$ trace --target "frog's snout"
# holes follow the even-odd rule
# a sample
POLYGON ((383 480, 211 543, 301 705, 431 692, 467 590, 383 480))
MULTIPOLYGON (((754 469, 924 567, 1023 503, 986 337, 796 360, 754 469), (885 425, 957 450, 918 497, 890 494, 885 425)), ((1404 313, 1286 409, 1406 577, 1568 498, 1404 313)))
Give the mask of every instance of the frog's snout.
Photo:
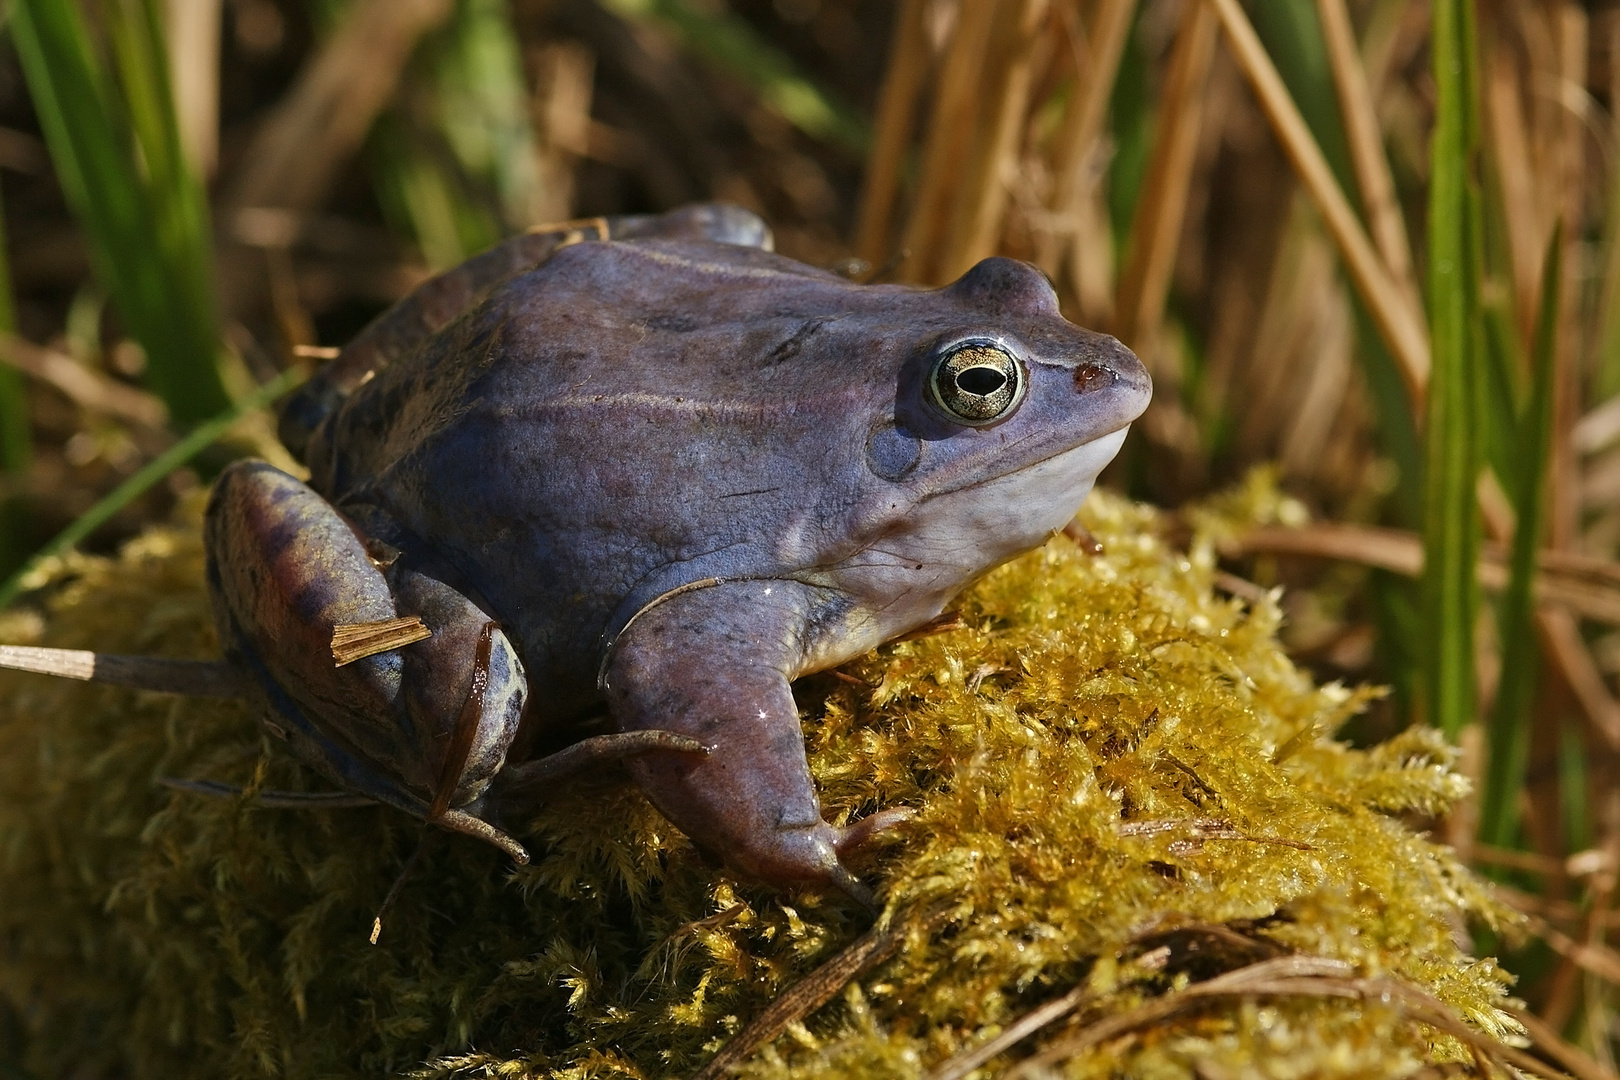
POLYGON ((1152 380, 1144 365, 1131 350, 1112 337, 1101 337, 1094 354, 1076 365, 1072 374, 1075 391, 1083 397, 1107 395, 1116 400, 1127 423, 1145 410, 1151 398, 1152 380))

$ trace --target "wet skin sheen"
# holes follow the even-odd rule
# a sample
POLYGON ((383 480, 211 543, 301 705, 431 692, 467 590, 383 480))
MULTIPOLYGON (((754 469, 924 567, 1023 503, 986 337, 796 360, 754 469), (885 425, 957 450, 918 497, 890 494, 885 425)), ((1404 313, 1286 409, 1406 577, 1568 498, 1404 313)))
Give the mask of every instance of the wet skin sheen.
POLYGON ((518 238, 429 283, 373 324, 287 406, 282 435, 312 470, 308 486, 261 463, 238 464, 221 479, 209 510, 210 583, 227 652, 254 673, 266 722, 299 756, 345 788, 522 853, 499 823, 500 808, 535 796, 562 758, 519 759, 579 739, 605 708, 612 732, 670 731, 697 742, 628 755, 630 774, 655 805, 704 850, 769 883, 834 884, 861 893, 839 858, 892 817, 840 829, 824 823, 807 765, 789 680, 842 662, 930 620, 985 570, 1042 543, 1068 522, 1150 398, 1145 369, 1120 343, 1065 322, 1045 277, 1024 263, 993 257, 941 290, 859 285, 771 253, 764 224, 734 207, 696 207, 661 217, 617 219, 518 238), (419 614, 434 636, 334 669, 331 627, 419 614))

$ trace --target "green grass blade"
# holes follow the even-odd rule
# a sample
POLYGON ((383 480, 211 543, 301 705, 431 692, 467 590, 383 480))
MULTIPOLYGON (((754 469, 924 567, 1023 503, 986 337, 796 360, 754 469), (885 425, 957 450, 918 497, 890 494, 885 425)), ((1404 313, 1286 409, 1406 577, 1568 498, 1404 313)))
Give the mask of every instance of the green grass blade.
POLYGON ((94 505, 31 557, 23 567, 0 585, 0 610, 9 605, 23 592, 27 578, 44 560, 61 554, 80 542, 136 498, 218 440, 243 416, 265 406, 294 387, 304 374, 296 368, 288 370, 229 407, 220 414, 195 427, 183 438, 137 471, 94 505))
POLYGON ((640 21, 652 19, 668 27, 686 47, 721 70, 739 78, 752 87, 764 105, 813 138, 856 151, 864 150, 868 135, 865 125, 850 108, 835 100, 799 72, 793 61, 738 17, 725 13, 707 14, 685 0, 604 0, 604 6, 626 19, 640 21))
POLYGON ((1518 795, 1527 759, 1537 675, 1537 650, 1527 647, 1506 647, 1506 643, 1535 641, 1533 590, 1538 550, 1547 497, 1546 473, 1553 431, 1557 331, 1561 294, 1562 225, 1553 230, 1542 268, 1542 292, 1533 345, 1534 383, 1516 442, 1518 469, 1512 493, 1517 519, 1510 560, 1510 578, 1499 607, 1499 635, 1502 641, 1502 673, 1488 728, 1488 761, 1483 793, 1479 835, 1484 842, 1511 847, 1516 839, 1518 795))
POLYGON ((440 128, 464 171, 494 190, 507 226, 516 230, 537 224, 541 196, 537 146, 519 42, 513 29, 508 0, 460 0, 455 18, 437 45, 434 65, 440 128))
POLYGON ((1424 717, 1454 738, 1474 717, 1474 622, 1477 605, 1476 565, 1479 541, 1475 493, 1479 463, 1476 390, 1477 349, 1471 276, 1475 271, 1471 218, 1479 204, 1470 196, 1467 172, 1473 127, 1468 0, 1435 0, 1433 7, 1433 67, 1437 88, 1437 117, 1432 139, 1429 208, 1429 303, 1433 363, 1425 437, 1425 476, 1424 566, 1421 609, 1425 639, 1421 696, 1424 717))
POLYGON ((200 194, 183 163, 173 168, 163 152, 162 122, 148 114, 171 110, 159 39, 116 41, 151 33, 147 15, 120 17, 109 28, 130 102, 116 95, 106 82, 77 8, 60 0, 18 0, 11 12, 14 38, 28 86, 63 192, 86 234, 93 266, 130 332, 147 353, 147 378, 179 424, 199 423, 228 404, 216 365, 218 341, 211 289, 211 259, 200 194))

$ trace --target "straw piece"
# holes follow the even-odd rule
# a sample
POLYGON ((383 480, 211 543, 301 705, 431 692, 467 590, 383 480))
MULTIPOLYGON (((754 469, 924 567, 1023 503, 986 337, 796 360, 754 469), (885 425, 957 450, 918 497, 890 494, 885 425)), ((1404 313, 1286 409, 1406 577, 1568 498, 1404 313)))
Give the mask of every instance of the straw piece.
MULTIPOLYGON (((1220 545, 1223 555, 1255 554, 1300 555, 1350 561, 1414 577, 1422 572, 1423 554, 1421 539, 1413 533, 1400 530, 1322 522, 1301 528, 1262 527, 1220 545)), ((1540 604, 1562 606, 1576 615, 1620 626, 1620 565, 1544 548, 1539 556, 1540 568, 1536 584, 1536 598, 1540 604)), ((1499 591, 1507 585, 1508 575, 1504 553, 1498 548, 1485 549, 1478 568, 1479 583, 1488 590, 1499 591)))
POLYGON ((164 6, 164 26, 176 119, 182 146, 191 167, 199 177, 211 177, 217 162, 219 122, 219 83, 222 0, 168 0, 164 6))
POLYGON ((1323 217, 1360 295, 1399 365, 1416 416, 1423 416, 1431 361, 1426 328, 1413 316, 1397 285, 1378 256, 1249 21, 1236 0, 1207 0, 1215 9, 1225 29, 1234 54, 1292 164, 1323 217))
POLYGON ((930 60, 925 17, 929 0, 903 0, 896 17, 889 58, 879 95, 874 136, 865 174, 858 213, 855 247, 857 254, 872 266, 881 266, 889 259, 889 239, 905 154, 911 139, 918 99, 924 84, 930 60))
POLYGON ((1538 283, 1547 234, 1545 214, 1536 197, 1536 181, 1532 174, 1533 162, 1523 114, 1517 65, 1507 43, 1499 39, 1485 66, 1485 112, 1504 208, 1503 218, 1512 277, 1515 315, 1521 340, 1528 342, 1537 305, 1538 283))
POLYGON ((396 618, 359 623, 335 625, 332 632, 331 649, 335 666, 341 667, 369 656, 396 649, 430 637, 432 632, 422 622, 420 616, 406 616, 396 618))

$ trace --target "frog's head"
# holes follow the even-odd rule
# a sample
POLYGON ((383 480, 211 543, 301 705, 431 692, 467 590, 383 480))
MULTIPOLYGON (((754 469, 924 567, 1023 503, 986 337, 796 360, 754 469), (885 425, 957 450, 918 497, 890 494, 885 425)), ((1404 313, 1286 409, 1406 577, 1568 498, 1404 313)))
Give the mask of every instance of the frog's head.
POLYGON ((919 621, 984 571, 1045 541, 1073 518, 1098 475, 1121 447, 1130 423, 1145 411, 1151 395, 1151 380, 1138 358, 1115 339, 1077 327, 1061 317, 1052 285, 1036 268, 1009 258, 989 258, 943 289, 922 295, 926 330, 880 373, 879 394, 893 392, 870 417, 863 462, 868 475, 851 530, 862 551, 839 567, 840 584, 880 618, 879 632, 919 621))

